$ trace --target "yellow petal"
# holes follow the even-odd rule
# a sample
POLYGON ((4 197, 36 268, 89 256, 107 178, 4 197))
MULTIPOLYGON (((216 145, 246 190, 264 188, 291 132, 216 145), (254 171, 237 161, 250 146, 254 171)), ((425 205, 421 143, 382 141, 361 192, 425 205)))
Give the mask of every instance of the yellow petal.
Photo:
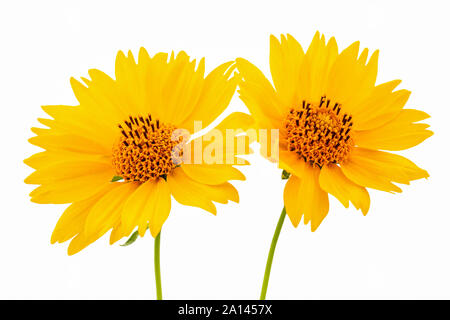
POLYGON ((353 89, 359 88, 357 81, 360 79, 362 71, 362 67, 357 65, 356 62, 358 57, 359 47, 359 42, 355 42, 340 53, 331 68, 326 89, 326 95, 343 104, 350 98, 355 95, 355 91, 353 89))
POLYGON ((112 177, 114 172, 111 164, 104 161, 65 161, 47 165, 37 170, 30 175, 25 179, 25 183, 30 184, 43 184, 61 181, 62 180, 75 179, 84 176, 97 176, 102 172, 108 177, 100 182, 107 182, 108 178, 112 177))
POLYGON ((130 182, 126 183, 114 183, 119 185, 107 193, 93 206, 87 218, 84 232, 87 237, 94 235, 99 237, 116 225, 120 221, 122 209, 126 201, 139 185, 137 182, 130 182))
POLYGON ((237 169, 230 165, 220 164, 183 164, 181 167, 188 177, 198 182, 205 184, 214 185, 221 184, 230 180, 245 180, 245 176, 237 169))
POLYGON ((347 208, 348 208, 350 200, 352 202, 356 209, 361 209, 364 215, 368 212, 370 204, 370 198, 366 189, 358 185, 346 178, 339 167, 332 163, 331 165, 325 166, 321 169, 319 179, 320 187, 325 191, 333 195, 347 208))
MULTIPOLYGON (((355 81, 353 90, 358 93, 351 96, 346 100, 343 100, 345 105, 344 109, 352 114, 356 114, 358 110, 365 108, 364 102, 371 94, 371 93, 375 87, 375 85, 378 69, 378 60, 379 52, 377 49, 372 55, 367 65, 365 65, 358 60, 359 63, 356 64, 356 68, 358 68, 357 75, 355 81)), ((366 54, 366 49, 362 55, 366 54)), ((359 59, 364 58, 360 56, 359 59)))
POLYGON ((45 204, 59 204, 70 203, 86 199, 95 194, 108 184, 111 179, 112 174, 103 172, 98 174, 79 177, 60 181, 42 185, 37 188, 30 193, 31 201, 36 203, 45 204))
POLYGON ((124 119, 132 111, 129 107, 128 99, 120 93, 116 82, 104 73, 98 70, 93 69, 89 71, 92 80, 87 88, 78 81, 71 77, 71 83, 72 89, 78 101, 83 112, 87 115, 106 126, 115 124, 124 119))
POLYGON ((147 72, 144 71, 143 77, 142 75, 145 100, 145 106, 146 114, 150 112, 155 119, 159 119, 163 122, 168 122, 168 116, 165 111, 166 106, 164 105, 161 93, 164 82, 163 81, 167 75, 169 69, 167 61, 168 57, 167 53, 156 53, 151 59, 148 65, 144 64, 143 67, 147 68, 147 72))
POLYGON ((83 233, 81 233, 72 239, 69 245, 68 250, 68 255, 70 256, 75 254, 79 252, 97 240, 100 236, 95 235, 87 236, 83 233))
MULTIPOLYGON (((297 227, 302 217, 303 213, 303 204, 301 200, 300 190, 301 182, 299 178, 294 175, 291 175, 286 184, 284 190, 284 203, 286 210, 286 212, 292 223, 294 227, 297 227)), ((307 219, 305 215, 305 222, 307 219)))
POLYGON ((197 183, 188 177, 181 168, 176 168, 167 178, 171 193, 177 202, 184 205, 193 206, 201 208, 214 214, 216 214, 216 207, 206 195, 204 190, 199 183, 197 183))
POLYGON ((44 119, 39 119, 39 121, 54 130, 49 131, 50 133, 63 134, 72 134, 81 136, 89 140, 93 140, 98 144, 102 145, 104 148, 109 149, 115 137, 115 127, 110 124, 114 123, 105 116, 100 117, 92 113, 93 109, 85 109, 80 106, 47 105, 41 107, 45 112, 51 116, 54 120, 44 119))
POLYGON ((365 108, 365 101, 370 95, 374 89, 377 74, 378 56, 378 51, 374 52, 367 65, 364 64, 367 54, 367 50, 364 50, 359 59, 358 57, 359 47, 359 42, 355 42, 341 53, 337 58, 330 71, 328 82, 325 93, 329 98, 342 104, 345 111, 353 115, 354 119, 358 119, 355 114, 361 109, 365 108))
POLYGON ((139 114, 144 104, 144 89, 140 80, 138 70, 139 68, 135 61, 131 51, 128 53, 128 57, 121 51, 119 51, 116 57, 115 69, 116 79, 116 95, 118 99, 126 101, 126 110, 130 114, 139 114))
POLYGON ((270 40, 270 68, 274 85, 279 96, 285 106, 290 106, 294 104, 298 94, 299 76, 301 72, 300 68, 304 54, 303 50, 299 43, 290 35, 285 36, 281 35, 281 44, 277 38, 271 35, 270 40))
MULTIPOLYGON (((24 160, 24 163, 34 169, 37 169, 50 166, 62 162, 80 161, 93 162, 105 162, 105 156, 97 154, 89 154, 76 152, 66 151, 57 151, 53 150, 51 151, 45 151, 37 153, 24 160)), ((112 161, 107 161, 110 163, 112 161)))
POLYGON ((234 112, 229 115, 218 125, 217 125, 215 129, 219 130, 225 133, 226 133, 226 130, 232 129, 234 130, 241 129, 244 131, 248 129, 253 127, 254 123, 254 119, 249 115, 245 113, 239 112, 234 112))
POLYGON ((145 212, 148 214, 152 213, 151 215, 147 215, 144 219, 140 221, 140 228, 139 226, 140 234, 143 226, 147 220, 152 236, 155 237, 159 234, 164 223, 168 217, 171 209, 171 198, 170 189, 168 183, 162 179, 159 179, 156 183, 155 189, 147 204, 145 212))
POLYGON ((404 106, 409 98, 411 92, 407 90, 399 90, 392 92, 392 91, 400 82, 398 79, 390 82, 382 84, 374 88, 372 92, 365 100, 360 103, 360 108, 353 111, 351 114, 355 118, 354 125, 354 130, 369 130, 380 126, 393 119, 404 106))
POLYGON ((64 211, 57 223, 53 231, 51 238, 51 243, 60 242, 60 243, 64 242, 68 240, 74 236, 84 231, 85 222, 90 210, 103 195, 111 190, 117 186, 117 184, 108 184, 97 193, 93 196, 85 200, 73 203, 64 211))
POLYGON ((291 176, 289 179, 284 191, 284 201, 286 208, 286 212, 294 226, 297 227, 303 215, 305 225, 311 220, 311 231, 315 231, 328 213, 329 207, 328 194, 321 189, 319 185, 319 179, 320 169, 306 166, 302 177, 291 176))
POLYGON ((138 225, 142 217, 147 214, 144 212, 146 208, 148 202, 152 196, 156 186, 156 182, 152 181, 148 181, 140 185, 126 201, 123 207, 121 215, 121 227, 125 236, 129 235, 134 228, 138 225))
POLYGON ((280 149, 279 152, 279 167, 299 177, 303 176, 306 165, 305 161, 302 159, 296 154, 292 152, 280 149))
POLYGON ((239 202, 239 196, 237 191, 230 183, 226 182, 221 184, 215 185, 209 185, 203 184, 199 185, 199 188, 203 189, 205 196, 213 201, 224 204, 228 203, 228 199, 237 203, 239 202))
POLYGON ((126 236, 123 230, 121 223, 117 224, 119 225, 114 226, 111 232, 110 237, 110 242, 109 240, 110 245, 114 244, 116 242, 126 236))
POLYGON ((409 184, 410 181, 428 177, 428 173, 424 170, 419 168, 411 161, 401 156, 385 152, 366 149, 357 147, 353 149, 349 159, 341 164, 341 168, 346 177, 359 185, 383 191, 392 192, 401 192, 401 189, 392 183, 393 182, 405 184, 409 184))
POLYGON ((41 167, 24 180, 26 183, 35 184, 43 184, 30 193, 31 201, 38 203, 68 203, 83 200, 91 196, 97 192, 108 183, 114 175, 114 171, 111 165, 107 163, 98 161, 69 161, 63 162, 48 163, 49 165, 41 167))
POLYGON ((99 144, 94 141, 75 134, 43 134, 33 137, 28 140, 31 144, 35 145, 47 150, 56 151, 64 151, 84 153, 93 154, 109 154, 111 150, 106 149, 103 145, 99 144))
POLYGON ((277 128, 289 107, 284 105, 279 99, 270 83, 259 69, 248 61, 239 57, 236 62, 239 71, 243 78, 239 85, 240 89, 239 91, 241 100, 245 103, 250 112, 260 127, 267 128, 277 128))
POLYGON ((169 215, 171 204, 170 192, 167 182, 160 178, 154 181, 149 181, 141 185, 126 201, 122 211, 122 215, 121 232, 125 235, 129 235, 137 225, 140 236, 144 236, 148 225, 154 238, 160 231, 163 224, 169 215))
POLYGON ((380 149, 396 151, 410 148, 422 142, 433 134, 433 132, 426 130, 430 125, 413 123, 430 117, 426 113, 418 110, 410 109, 402 109, 394 119, 382 126, 371 130, 361 131, 356 131, 355 138, 356 144, 361 147, 372 149, 380 149))
POLYGON ((189 56, 184 52, 180 52, 173 61, 170 61, 168 65, 169 70, 162 86, 161 94, 162 96, 162 102, 165 106, 167 121, 177 126, 182 123, 192 112, 201 94, 204 80, 203 78, 204 72, 204 59, 200 63, 199 68, 196 73, 195 67, 196 65, 195 60, 192 62, 189 61, 189 56))
POLYGON ((319 32, 316 33, 307 51, 301 67, 299 88, 298 88, 300 99, 295 103, 299 104, 300 100, 315 101, 319 101, 320 97, 326 93, 326 87, 330 71, 335 62, 338 55, 338 50, 336 42, 334 38, 331 38, 326 45, 324 36, 320 36, 319 32))
POLYGON ((178 126, 185 129, 192 133, 194 130, 194 121, 201 121, 203 128, 207 127, 213 121, 223 112, 228 105, 235 92, 239 78, 231 75, 235 67, 232 62, 228 62, 219 66, 210 73, 208 75, 204 80, 200 96, 198 98, 197 102, 188 117, 178 126))

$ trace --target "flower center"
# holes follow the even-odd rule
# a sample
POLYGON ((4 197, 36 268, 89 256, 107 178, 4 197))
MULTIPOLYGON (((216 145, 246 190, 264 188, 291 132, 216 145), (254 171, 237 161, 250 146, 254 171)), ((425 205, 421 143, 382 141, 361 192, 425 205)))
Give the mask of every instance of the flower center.
POLYGON ((117 143, 113 148, 113 164, 116 170, 116 174, 121 177, 126 181, 143 181, 154 180, 160 177, 166 178, 167 174, 180 164, 183 154, 183 147, 186 141, 183 136, 177 136, 173 133, 176 129, 174 125, 160 123, 160 120, 153 120, 150 114, 146 117, 131 117, 118 126, 121 131, 121 135, 117 143))
POLYGON ((352 124, 352 116, 345 113, 341 113, 341 105, 338 103, 332 104, 330 100, 323 96, 320 101, 320 103, 315 105, 304 101, 299 109, 291 109, 284 122, 285 127, 287 131, 286 139, 288 150, 296 153, 307 162, 318 165, 320 168, 329 163, 339 163, 345 160, 354 144, 351 133, 352 124))

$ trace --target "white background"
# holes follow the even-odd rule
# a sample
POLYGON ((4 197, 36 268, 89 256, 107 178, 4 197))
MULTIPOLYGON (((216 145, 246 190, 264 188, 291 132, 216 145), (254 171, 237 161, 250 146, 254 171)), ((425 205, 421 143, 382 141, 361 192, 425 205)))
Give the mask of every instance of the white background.
MULTIPOLYGON (((364 47, 381 50, 378 82, 403 78, 401 87, 413 91, 407 107, 421 109, 433 116, 428 121, 435 135, 419 146, 402 153, 427 170, 431 177, 403 187, 404 192, 396 195, 371 191, 371 210, 366 217, 352 208, 346 209, 330 196, 330 214, 314 234, 304 225, 294 229, 287 218, 279 240, 267 297, 276 299, 387 298, 450 298, 450 214, 447 203, 450 177, 448 167, 450 129, 449 92, 449 1, 242 1, 101 1, 2 1, 0 8, 0 73, 1 141, 0 298, 53 299, 85 298, 90 299, 153 299, 155 295, 153 268, 153 239, 149 234, 129 247, 109 246, 107 235, 73 257, 66 256, 67 244, 50 245, 51 232, 65 206, 32 204, 27 196, 33 187, 24 184, 23 179, 33 171, 21 162, 39 149, 26 143, 37 118, 44 116, 40 104, 76 104, 68 78, 87 76, 87 69, 96 67, 112 75, 116 51, 132 49, 135 54, 142 45, 152 54, 161 51, 184 50, 193 57, 206 57, 207 70, 240 56, 251 60, 269 76, 269 34, 291 33, 306 49, 316 30, 337 38, 340 50, 358 39, 364 47)), ((163 228, 161 250, 164 299, 258 299, 269 245, 282 205, 283 183, 280 179, 280 170, 257 155, 250 156, 253 165, 243 169, 248 181, 236 183, 241 197, 241 204, 219 205, 217 217, 198 209, 174 204, 169 218, 163 228)), ((246 111, 236 94, 228 111, 246 111)))

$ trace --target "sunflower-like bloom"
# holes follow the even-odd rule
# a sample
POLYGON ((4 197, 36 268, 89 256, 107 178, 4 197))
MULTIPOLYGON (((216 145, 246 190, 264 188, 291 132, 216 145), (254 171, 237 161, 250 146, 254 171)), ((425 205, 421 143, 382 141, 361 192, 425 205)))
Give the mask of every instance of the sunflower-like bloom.
MULTIPOLYGON (((238 81, 233 62, 222 64, 205 77, 205 61, 191 61, 186 53, 182 52, 175 56, 159 52, 151 58, 143 47, 136 62, 131 52, 127 56, 121 52, 117 54, 115 69, 115 80, 99 70, 89 70, 90 79, 81 78, 85 85, 72 78, 71 85, 79 106, 44 106, 43 110, 54 119, 38 119, 46 128, 32 128, 35 135, 29 142, 46 150, 27 158, 24 162, 36 170, 26 179, 25 183, 41 185, 30 193, 32 202, 58 204, 71 203, 59 220, 52 234, 51 243, 62 242, 72 239, 68 248, 69 255, 79 252, 111 229, 110 244, 128 235, 136 228, 142 237, 149 227, 153 237, 158 235, 171 210, 171 197, 185 205, 199 207, 216 214, 216 208, 213 202, 226 203, 230 200, 238 202, 239 198, 236 190, 228 181, 245 179, 241 172, 228 163, 183 162, 183 150, 190 150, 195 143, 201 152, 213 142, 201 141, 202 137, 189 140, 184 134, 176 135, 177 129, 183 129, 190 133, 194 132, 194 121, 201 121, 202 127, 206 127, 224 111, 233 95, 238 81)), ((253 119, 243 113, 233 113, 215 128, 221 132, 229 128, 240 128, 245 130, 253 119)))
POLYGON ((376 85, 378 62, 378 51, 374 52, 368 61, 368 48, 359 53, 359 42, 354 43, 340 53, 334 38, 326 42, 324 36, 316 33, 306 53, 292 35, 282 36, 280 41, 272 35, 270 41, 270 69, 274 86, 269 82, 258 68, 244 59, 237 59, 238 69, 243 78, 240 88, 240 96, 250 111, 259 129, 279 129, 279 167, 291 174, 284 190, 284 202, 287 214, 296 228, 303 217, 305 225, 311 222, 311 230, 315 231, 329 211, 328 194, 334 195, 346 208, 351 203, 365 215, 369 209, 370 199, 366 187, 389 192, 402 192, 395 183, 408 184, 413 180, 428 177, 428 173, 409 160, 399 155, 379 150, 398 151, 413 147, 432 135, 426 124, 417 122, 429 117, 425 112, 404 108, 410 94, 407 90, 393 90, 399 85, 400 79, 376 85))

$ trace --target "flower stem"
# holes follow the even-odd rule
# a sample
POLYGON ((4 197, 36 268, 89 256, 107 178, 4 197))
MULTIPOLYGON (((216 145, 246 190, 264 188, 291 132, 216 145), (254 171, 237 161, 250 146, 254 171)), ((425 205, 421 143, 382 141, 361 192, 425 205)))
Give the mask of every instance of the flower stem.
POLYGON ((261 293, 260 300, 265 300, 266 298, 267 289, 269 280, 272 263, 275 250, 276 246, 279 236, 284 220, 286 216, 286 211, 285 206, 282 211, 276 227, 275 232, 273 236, 269 253, 267 260, 264 277, 261 293))
POLYGON ((161 232, 160 232, 155 239, 154 246, 154 266, 155 274, 156 290, 157 300, 162 300, 161 276, 160 267, 160 240, 161 232))

